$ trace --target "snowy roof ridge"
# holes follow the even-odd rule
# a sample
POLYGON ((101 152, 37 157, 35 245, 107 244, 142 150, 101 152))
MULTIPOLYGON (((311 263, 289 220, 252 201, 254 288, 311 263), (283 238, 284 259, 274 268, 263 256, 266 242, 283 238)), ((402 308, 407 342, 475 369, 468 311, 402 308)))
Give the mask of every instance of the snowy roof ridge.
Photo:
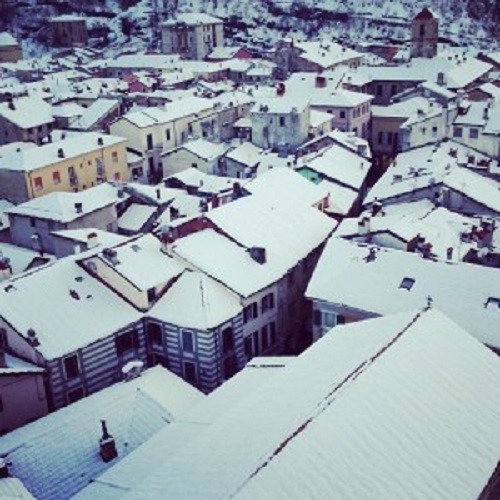
POLYGON ((418 312, 409 320, 407 324, 367 359, 363 361, 351 371, 340 381, 334 384, 330 391, 319 401, 313 413, 304 420, 274 449, 272 453, 262 460, 261 464, 250 474, 237 490, 232 492, 229 496, 233 497, 244 487, 247 482, 255 477, 266 467, 301 433, 319 416, 326 411, 331 404, 335 402, 338 393, 357 381, 360 377, 404 335, 408 332, 411 328, 429 308, 429 306, 423 310, 418 312))

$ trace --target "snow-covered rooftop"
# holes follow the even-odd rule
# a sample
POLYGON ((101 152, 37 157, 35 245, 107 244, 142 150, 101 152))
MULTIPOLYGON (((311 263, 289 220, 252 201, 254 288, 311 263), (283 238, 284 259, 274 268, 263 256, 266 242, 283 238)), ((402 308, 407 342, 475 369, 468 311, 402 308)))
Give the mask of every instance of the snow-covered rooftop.
POLYGON ((6 47, 17 46, 18 44, 17 40, 9 33, 7 32, 3 32, 1 33, 0 34, 0 47, 6 47))
POLYGON ((348 308, 354 315, 358 311, 363 311, 369 315, 385 315, 425 306, 430 298, 435 306, 483 343, 500 348, 500 310, 495 303, 487 299, 500 299, 500 270, 469 264, 426 259, 414 253, 379 247, 375 247, 375 259, 367 259, 372 246, 348 241, 341 238, 331 237, 325 248, 306 291, 306 296, 348 308), (410 289, 401 286, 405 278, 414 281, 410 289), (465 286, 466 282, 475 286, 465 286))
POLYGON ((3 156, 0 169, 9 170, 17 170, 26 172, 30 172, 40 168, 64 161, 115 145, 125 143, 126 139, 120 137, 94 132, 90 132, 56 142, 45 144, 36 148, 23 149, 3 156), (60 156, 61 149, 63 156, 60 156))
POLYGON ((326 42, 312 41, 307 42, 296 42, 295 45, 300 51, 300 57, 306 60, 319 65, 323 68, 329 68, 349 61, 353 59, 361 58, 362 54, 354 50, 331 41, 326 42))
POLYGON ((0 316, 22 335, 27 337, 27 331, 33 328, 40 344, 36 349, 48 360, 57 358, 95 342, 140 319, 142 314, 98 281, 85 272, 72 258, 68 257, 5 282, 0 285, 0 316), (50 286, 50 295, 46 292, 50 286))
POLYGON ((199 12, 194 13, 185 13, 179 14, 174 18, 163 23, 163 25, 168 26, 174 26, 178 24, 186 24, 190 26, 206 25, 222 23, 222 19, 199 12))
POLYGON ((121 230, 134 233, 141 231, 155 213, 157 209, 155 206, 144 205, 135 203, 132 203, 118 219, 118 228, 121 230))
POLYGON ((246 197, 219 207, 207 213, 206 218, 232 239, 221 235, 212 229, 205 230, 176 240, 172 247, 174 253, 240 295, 246 297, 278 281, 291 269, 324 241, 334 228, 335 222, 317 210, 304 204, 296 204, 287 200, 272 200, 255 195, 246 197), (263 247, 266 253, 266 262, 262 265, 251 258, 248 249, 254 247, 263 247))
POLYGON ((2 437, 0 445, 0 453, 8 460, 11 473, 22 481, 29 491, 38 499, 69 498, 87 485, 104 471, 125 457, 192 406, 204 399, 203 394, 161 366, 157 366, 146 371, 139 377, 131 381, 118 383, 2 437), (109 431, 115 441, 119 457, 108 464, 99 457, 99 440, 102 435, 100 420, 105 420, 109 431))
POLYGON ((183 328, 191 328, 199 330, 207 330, 218 326, 230 320, 242 312, 242 308, 237 295, 201 272, 186 270, 149 312, 148 315, 163 322, 176 325, 183 328))
MULTIPOLYGON (((161 244, 159 240, 151 234, 146 234, 139 238, 133 239, 126 243, 115 247, 116 255, 116 262, 111 264, 114 270, 139 290, 146 291, 154 287, 158 287, 163 286, 182 273, 185 268, 179 261, 170 257, 161 250, 161 244)), ((109 262, 106 256, 101 252, 98 256, 105 263, 109 262)), ((106 276, 101 279, 106 280, 106 276)))
POLYGON ((52 106, 39 97, 20 97, 13 100, 11 105, 9 102, 0 103, 0 116, 19 127, 23 129, 27 129, 48 124, 53 122, 52 110, 52 106))
POLYGON ((285 167, 276 167, 265 172, 249 182, 245 185, 245 189, 253 195, 261 196, 270 200, 283 198, 293 202, 303 203, 310 206, 314 206, 318 204, 328 197, 328 191, 323 187, 315 184, 309 181, 292 169, 285 167))
POLYGON ((127 468, 118 466, 104 475, 98 491, 104 496, 123 484, 130 498, 287 498, 406 498, 425 499, 478 497, 497 466, 500 435, 496 422, 500 416, 499 362, 497 357, 450 320, 435 310, 402 314, 338 327, 296 359, 287 361, 284 367, 269 370, 269 380, 248 391, 237 385, 239 378, 255 372, 256 368, 248 368, 227 383, 244 396, 233 400, 206 425, 188 417, 212 402, 216 403, 218 391, 188 413, 182 425, 175 423, 129 458, 127 468))
MULTIPOLYGON (((482 161, 487 161, 495 167, 496 162, 485 155, 453 141, 446 141, 437 146, 424 146, 399 154, 391 167, 377 182, 369 192, 365 200, 365 204, 371 204, 376 199, 390 203, 409 193, 425 192, 426 189, 443 185, 462 194, 493 211, 500 213, 499 183, 465 168, 472 156, 476 164, 482 161)), ((414 200, 418 199, 416 193, 414 200)))
MULTIPOLYGON (((228 149, 228 145, 223 143, 215 143, 202 138, 200 138, 195 140, 186 142, 174 150, 184 149, 207 161, 213 161, 217 159, 224 154, 227 149, 228 149)), ((163 153, 169 155, 173 150, 163 153)))
POLYGON ((62 192, 53 192, 43 196, 25 202, 7 210, 7 213, 11 214, 50 220, 66 223, 78 219, 96 211, 115 204, 120 200, 116 189, 108 183, 104 183, 97 186, 76 193, 62 192), (75 205, 81 202, 81 210, 77 210, 75 205))

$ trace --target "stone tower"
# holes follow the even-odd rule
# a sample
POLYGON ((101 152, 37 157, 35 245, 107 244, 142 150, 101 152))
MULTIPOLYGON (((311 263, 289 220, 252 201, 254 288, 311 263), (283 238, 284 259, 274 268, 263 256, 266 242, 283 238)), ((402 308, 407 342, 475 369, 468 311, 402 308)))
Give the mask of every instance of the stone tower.
POLYGON ((439 20, 437 16, 431 12, 428 8, 424 8, 415 16, 412 22, 411 33, 411 57, 432 58, 437 55, 438 41, 438 34, 439 20))

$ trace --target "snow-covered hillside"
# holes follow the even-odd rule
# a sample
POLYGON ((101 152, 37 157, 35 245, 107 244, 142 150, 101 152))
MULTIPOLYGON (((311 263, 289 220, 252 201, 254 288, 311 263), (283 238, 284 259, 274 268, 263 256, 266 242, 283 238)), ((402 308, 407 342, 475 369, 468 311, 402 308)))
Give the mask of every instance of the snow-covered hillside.
MULTIPOLYGON (((298 39, 315 37, 340 39, 346 42, 389 40, 402 41, 408 38, 408 21, 421 7, 430 6, 441 18, 440 34, 443 38, 454 42, 491 50, 500 38, 500 2, 496 0, 244 0, 179 0, 179 11, 200 11, 214 14, 226 20, 228 38, 236 42, 266 47, 282 36, 292 36, 298 39)), ((54 15, 76 13, 87 16, 91 38, 114 54, 135 48, 141 50, 149 48, 153 45, 153 33, 164 7, 175 5, 175 0, 28 0, 21 2, 0 0, 0 29, 7 29, 23 41, 25 53, 29 56, 36 56, 47 51, 47 19, 54 15)))

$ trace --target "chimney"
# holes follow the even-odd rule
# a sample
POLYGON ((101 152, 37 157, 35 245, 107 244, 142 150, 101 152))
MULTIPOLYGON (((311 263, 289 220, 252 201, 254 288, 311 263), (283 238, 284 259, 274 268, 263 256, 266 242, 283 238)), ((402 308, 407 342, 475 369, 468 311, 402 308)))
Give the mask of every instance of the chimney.
POLYGON ((169 212, 170 220, 172 221, 178 218, 179 216, 179 211, 176 207, 172 206, 169 207, 169 212))
POLYGON ((489 107, 487 106, 486 105, 483 111, 483 119, 487 121, 489 120, 489 107))
POLYGON ((100 447, 100 456, 105 463, 109 462, 118 456, 114 439, 108 432, 105 420, 101 420, 102 430, 103 435, 100 439, 99 443, 100 447))
POLYGON ((277 85, 276 90, 277 96, 282 96, 284 95, 286 91, 286 87, 284 83, 283 82, 279 82, 277 85))
POLYGON ((105 258, 109 261, 112 266, 117 265, 120 263, 118 259, 116 250, 112 248, 105 248, 102 253, 105 258))
POLYGON ((83 213, 83 204, 80 202, 75 202, 74 205, 76 213, 80 213, 79 214, 83 213))
POLYGON ((251 247, 248 251, 250 255, 251 258, 256 262, 260 264, 265 264, 266 262, 266 249, 262 247, 251 247))
POLYGON ((160 188, 157 188, 156 191, 156 196, 157 200, 160 200, 161 198, 161 192, 160 188))
POLYGON ((376 260, 376 249, 373 247, 372 246, 369 250, 369 254, 365 257, 365 259, 367 263, 372 262, 376 260))
POLYGON ((101 136, 99 136, 97 140, 98 147, 99 146, 103 146, 104 142, 103 141, 103 137, 101 136))
POLYGON ((442 86, 446 85, 445 84, 445 76, 443 72, 438 72, 437 75, 437 85, 442 86))
POLYGON ((233 185, 233 189, 232 196, 233 201, 241 197, 242 197, 242 192, 241 185, 237 182, 236 181, 233 185))
POLYGON ((448 247, 447 250, 447 260, 452 260, 453 256, 453 247, 448 247))
POLYGON ((96 232, 92 232, 87 235, 87 248, 89 249, 94 248, 99 245, 98 235, 96 232))
POLYGON ((10 259, 8 257, 4 256, 0 253, 0 282, 1 282, 8 279, 12 276, 12 268, 10 263, 10 259))
POLYGON ((316 88, 325 88, 327 83, 325 76, 317 75, 315 80, 315 84, 316 88))
POLYGON ((35 331, 31 328, 27 330, 27 338, 28 342, 32 347, 36 347, 40 345, 40 344, 35 331))
POLYGON ((65 157, 63 148, 58 148, 57 154, 59 158, 63 158, 65 157))
POLYGON ((164 253, 169 254, 169 248, 170 246, 175 240, 172 230, 169 226, 162 226, 161 229, 160 239, 162 243, 162 246, 161 251, 164 253))
POLYGON ((10 476, 7 463, 4 458, 1 458, 0 456, 0 479, 5 479, 10 477, 10 476))
POLYGON ((369 233, 370 231, 370 217, 366 216, 365 216, 358 221, 358 234, 361 235, 365 235, 369 233))
POLYGON ((381 212, 382 208, 382 204, 380 201, 376 200, 375 200, 372 205, 372 216, 375 216, 381 212))

